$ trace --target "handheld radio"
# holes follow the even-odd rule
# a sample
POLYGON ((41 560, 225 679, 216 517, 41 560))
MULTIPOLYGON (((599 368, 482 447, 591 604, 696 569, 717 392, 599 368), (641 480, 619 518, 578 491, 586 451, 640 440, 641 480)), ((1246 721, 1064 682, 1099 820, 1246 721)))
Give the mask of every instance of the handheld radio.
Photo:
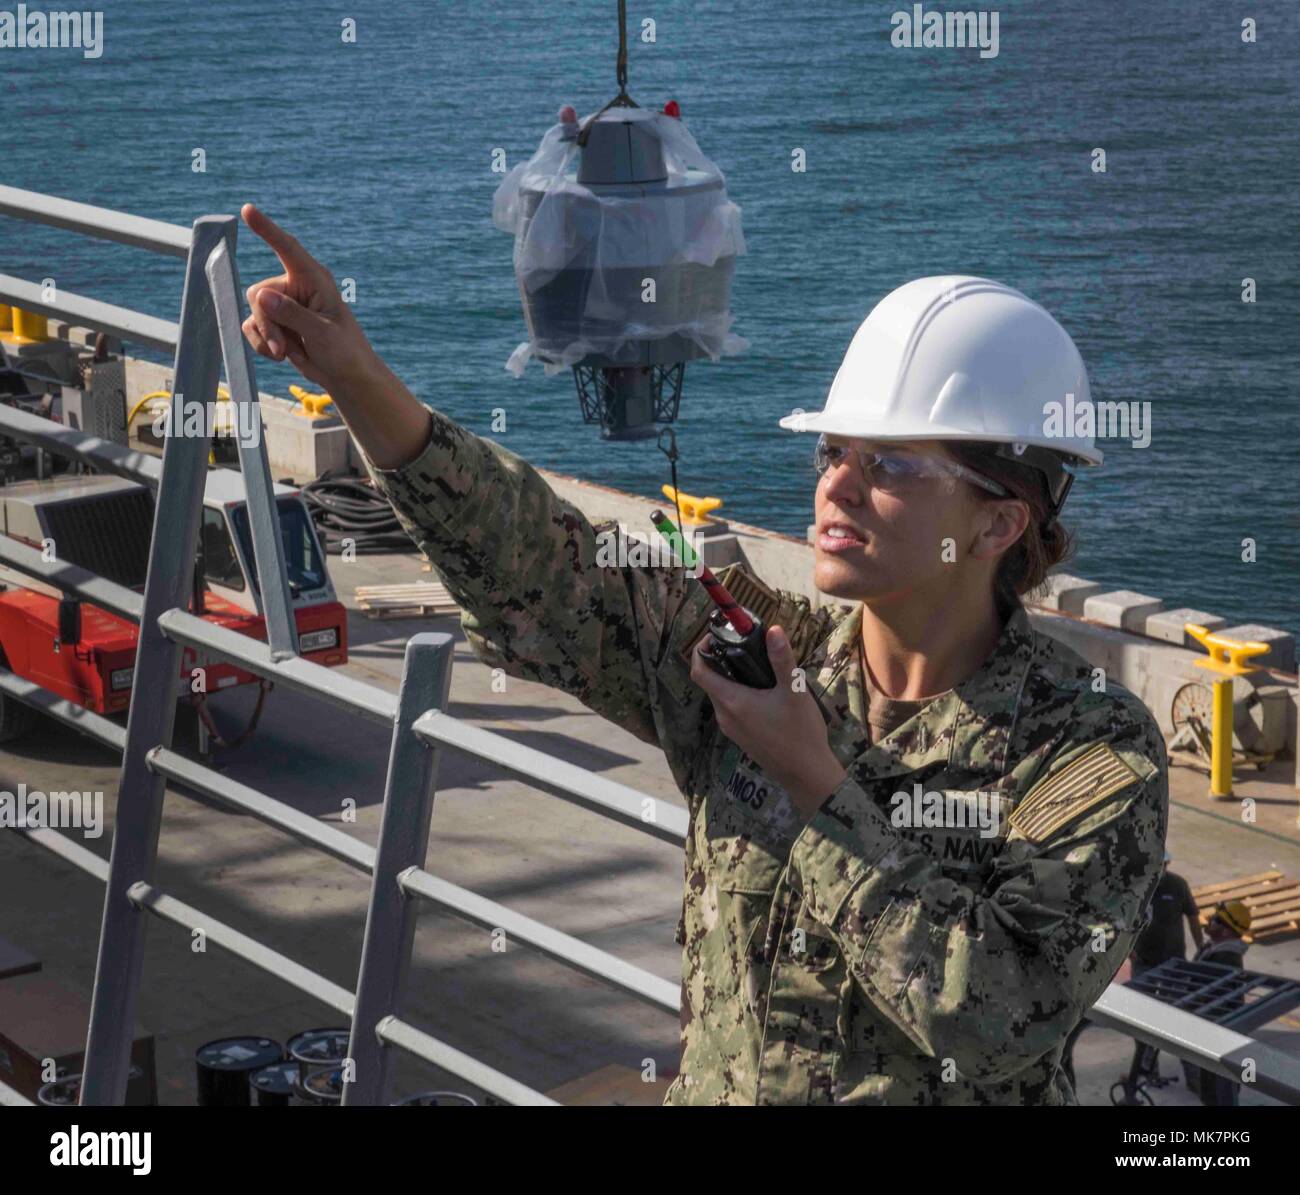
POLYGON ((649 516, 655 527, 689 568, 699 567, 699 580, 717 607, 710 617, 708 642, 700 653, 708 666, 727 679, 753 688, 770 689, 776 686, 776 678, 767 654, 764 623, 739 604, 720 581, 700 562, 675 526, 658 510, 649 516))

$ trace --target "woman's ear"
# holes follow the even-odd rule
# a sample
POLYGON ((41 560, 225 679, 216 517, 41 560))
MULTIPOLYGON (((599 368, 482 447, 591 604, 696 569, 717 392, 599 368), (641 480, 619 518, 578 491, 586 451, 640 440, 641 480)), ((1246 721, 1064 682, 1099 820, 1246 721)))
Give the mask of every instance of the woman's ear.
POLYGON ((977 518, 976 535, 971 551, 973 557, 979 559, 997 558, 1014 546, 1024 534, 1029 525, 1030 515, 1028 504, 1024 500, 1007 498, 982 502, 977 518))

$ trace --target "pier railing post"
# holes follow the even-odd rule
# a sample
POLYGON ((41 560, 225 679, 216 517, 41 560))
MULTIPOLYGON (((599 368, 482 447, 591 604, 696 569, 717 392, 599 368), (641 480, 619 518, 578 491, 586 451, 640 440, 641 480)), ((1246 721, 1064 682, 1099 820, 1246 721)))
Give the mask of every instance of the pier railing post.
POLYGON ((342 1100, 343 1106, 376 1105, 385 1102, 388 1090, 389 1050, 376 1028, 385 1017, 401 1015, 418 913, 417 903, 401 888, 401 875, 408 870, 424 866, 440 751, 429 747, 412 731, 415 721, 430 709, 445 710, 450 686, 454 640, 446 633, 424 633, 413 636, 407 646, 393 729, 369 907, 356 992, 356 1000, 342 1100))

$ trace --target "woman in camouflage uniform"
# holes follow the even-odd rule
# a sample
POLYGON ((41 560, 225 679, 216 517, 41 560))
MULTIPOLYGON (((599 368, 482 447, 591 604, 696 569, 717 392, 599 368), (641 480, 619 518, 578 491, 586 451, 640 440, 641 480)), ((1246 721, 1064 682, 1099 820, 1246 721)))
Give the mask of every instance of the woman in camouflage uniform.
POLYGON ((244 218, 279 254, 286 273, 250 287, 246 333, 257 352, 290 363, 330 392, 369 460, 374 478, 462 607, 469 641, 488 663, 571 692, 598 713, 662 748, 691 811, 682 912, 682 1064, 668 1103, 1057 1104, 1074 1102, 1059 1063, 1063 1042, 1127 957, 1160 873, 1167 817, 1167 764, 1159 729, 1141 702, 1033 625, 1020 600, 1066 552, 1058 514, 1071 480, 1064 463, 1099 463, 1091 432, 1073 422, 1089 398, 1083 365, 1060 325, 1018 292, 975 278, 924 279, 897 290, 877 307, 854 339, 824 412, 782 422, 818 433, 815 587, 839 604, 812 605, 733 568, 724 578, 769 627, 767 646, 779 682, 772 691, 741 688, 704 667, 696 654, 711 604, 682 570, 605 567, 600 529, 555 495, 527 462, 420 404, 375 355, 324 268, 251 205, 244 218))

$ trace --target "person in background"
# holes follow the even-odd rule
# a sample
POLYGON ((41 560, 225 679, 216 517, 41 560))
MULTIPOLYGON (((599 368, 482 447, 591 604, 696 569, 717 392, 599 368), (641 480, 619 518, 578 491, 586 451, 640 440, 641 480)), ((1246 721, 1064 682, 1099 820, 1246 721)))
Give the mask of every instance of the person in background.
MULTIPOLYGON (((1164 857, 1164 869, 1151 904, 1151 920, 1145 931, 1139 935, 1131 957, 1132 971, 1134 979, 1172 958, 1186 959, 1186 941, 1182 924, 1185 917, 1198 951, 1204 946, 1204 939, 1194 898, 1185 879, 1168 869, 1173 856, 1166 850, 1164 857)), ((1175 1080, 1160 1078, 1158 1063, 1159 1050, 1138 1041, 1134 1048, 1139 1071, 1149 1086, 1164 1086, 1175 1080)))
MULTIPOLYGON (((1249 908, 1242 900, 1219 902, 1206 928, 1207 943, 1196 954, 1195 961, 1214 964, 1244 970, 1244 955, 1249 945, 1243 937, 1251 928, 1252 916, 1249 908)), ((1237 1085, 1225 1077, 1205 1071, 1184 1060, 1183 1069, 1188 1088, 1197 1094, 1205 1106, 1231 1106, 1237 1104, 1237 1085)))
POLYGON ((1200 924, 1196 905, 1189 886, 1183 878, 1168 869, 1172 856, 1166 851, 1164 857, 1164 870, 1151 903, 1151 920, 1147 928, 1138 938, 1132 954, 1133 974, 1135 978, 1171 958, 1186 959, 1186 942, 1182 924, 1185 917, 1197 950, 1204 946, 1204 937, 1200 924))
POLYGON ((1244 939, 1244 935, 1249 932, 1252 922, 1252 916, 1249 908, 1243 901, 1235 900, 1218 904, 1206 928, 1206 936, 1210 940, 1195 954, 1195 961, 1215 963, 1240 969, 1244 967, 1244 955, 1249 945, 1244 939))

